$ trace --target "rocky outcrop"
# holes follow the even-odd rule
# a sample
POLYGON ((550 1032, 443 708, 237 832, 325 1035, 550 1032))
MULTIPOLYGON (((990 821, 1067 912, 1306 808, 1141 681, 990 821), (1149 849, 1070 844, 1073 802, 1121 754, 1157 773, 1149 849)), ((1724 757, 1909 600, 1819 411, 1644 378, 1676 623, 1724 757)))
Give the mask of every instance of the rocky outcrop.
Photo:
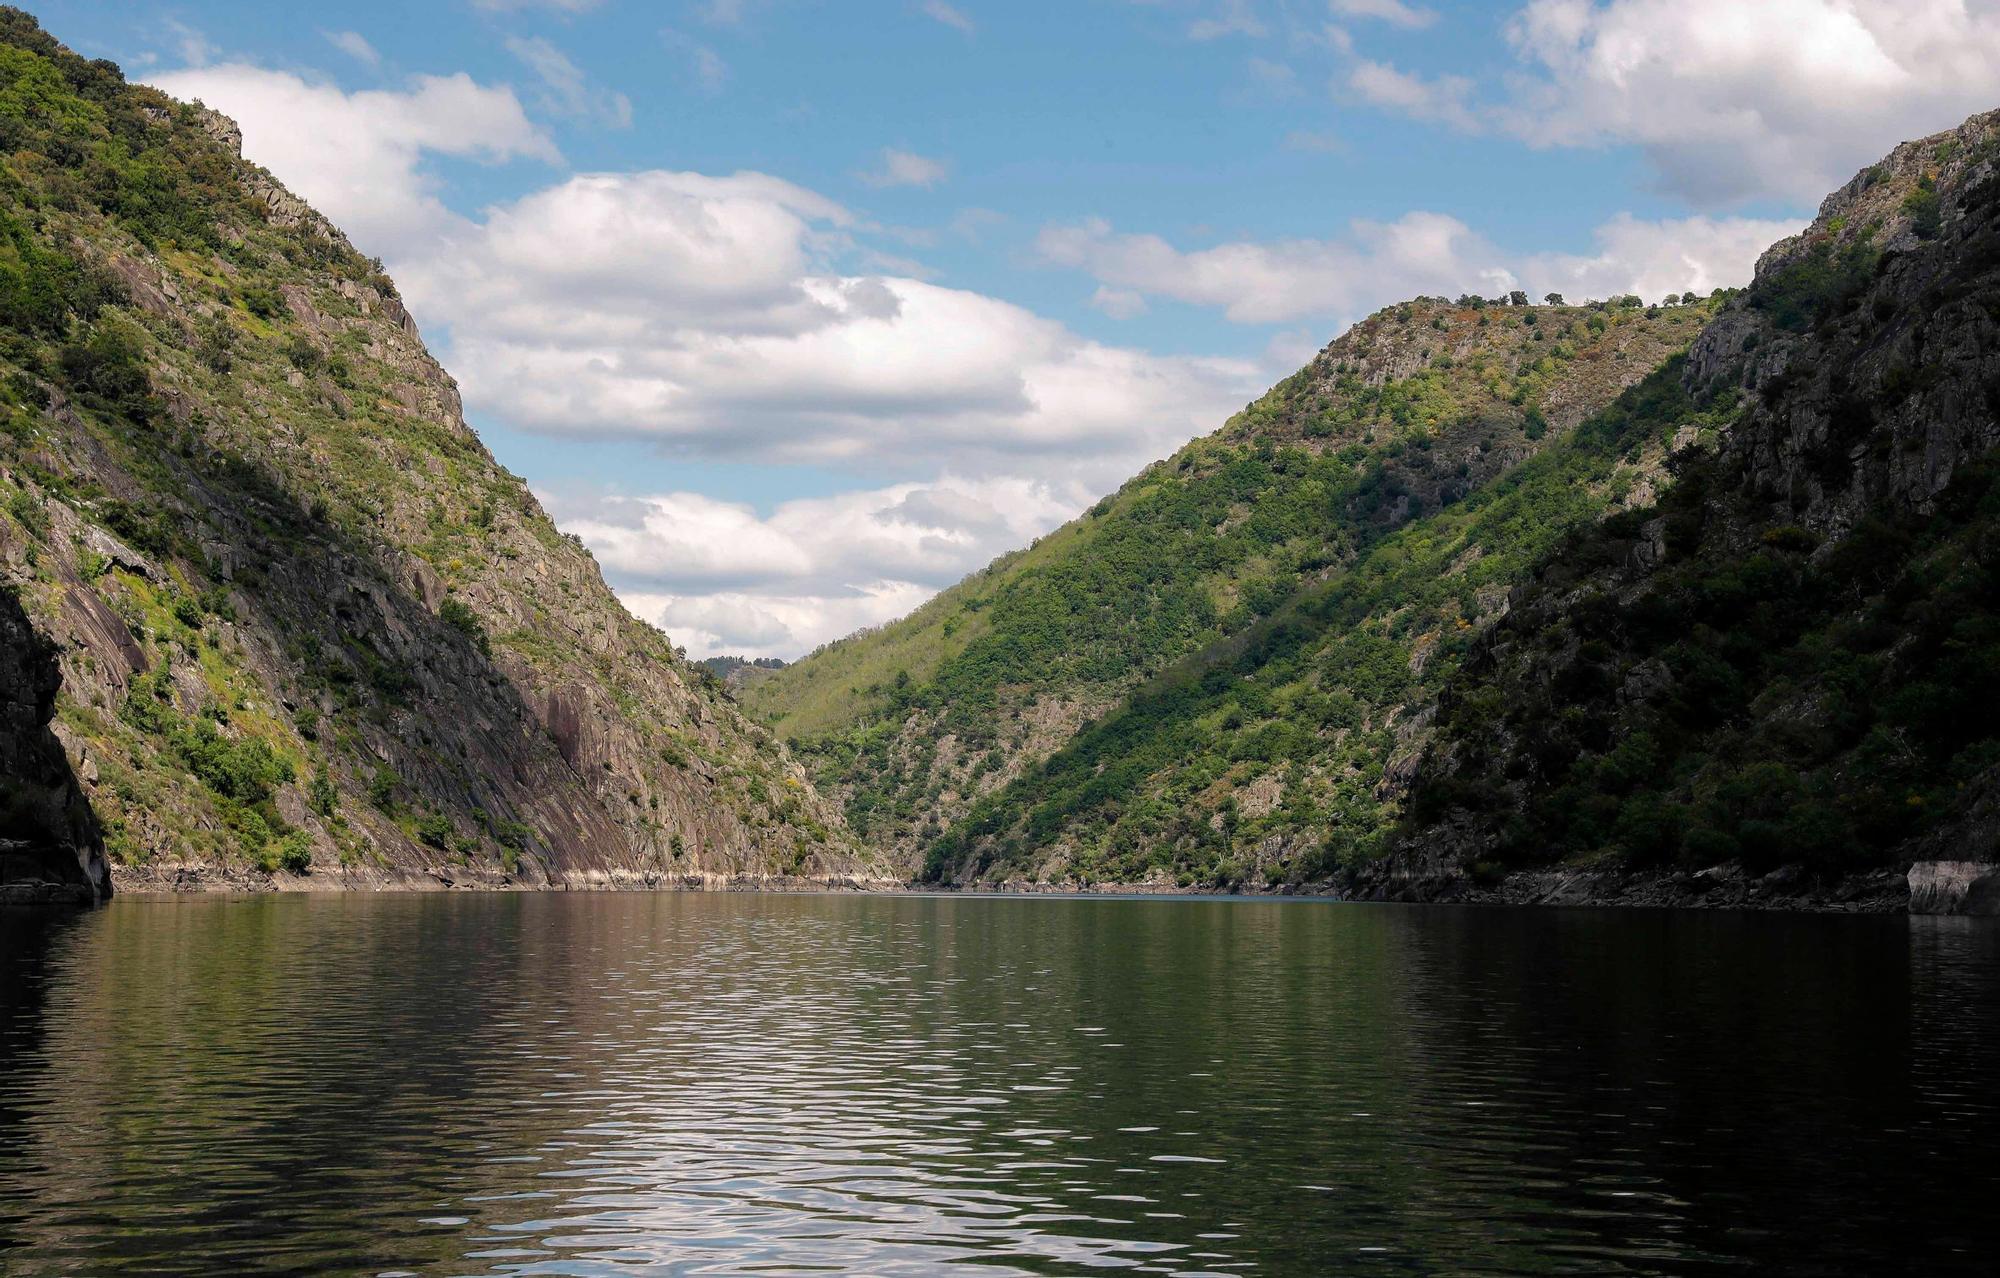
POLYGON ((112 888, 99 828, 61 745, 50 728, 61 678, 54 649, 36 632, 13 592, 0 588, 0 905, 52 902, 86 904, 108 897, 112 888))
POLYGON ((1907 875, 1910 912, 1916 914, 1958 914, 1992 916, 2000 914, 2000 863, 1967 861, 1920 861, 1913 864, 1907 875))

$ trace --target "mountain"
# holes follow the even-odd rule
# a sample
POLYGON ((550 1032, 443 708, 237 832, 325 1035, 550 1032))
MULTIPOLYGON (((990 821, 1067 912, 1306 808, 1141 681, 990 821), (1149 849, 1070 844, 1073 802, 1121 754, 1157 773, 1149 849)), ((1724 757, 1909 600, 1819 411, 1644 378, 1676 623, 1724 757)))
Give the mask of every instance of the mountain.
MULTIPOLYGON (((1731 896, 1816 882, 1867 892, 1869 872, 1931 862, 2000 861, 2000 454, 2000 112, 1899 148, 1827 198, 1811 228, 1766 253, 1750 288, 1724 308, 1674 373, 1671 392, 1725 420, 1715 449, 1686 456, 1657 502, 1592 527, 1540 567, 1446 692, 1432 749, 1416 775, 1399 852, 1373 880, 1380 892, 1429 898, 1475 894, 1510 878, 1544 892, 1557 874, 1586 882, 1645 872, 1672 877, 1679 894, 1731 896)), ((1962 907, 1968 890, 2000 909, 2000 878, 1967 865, 1931 886, 1962 907)))
POLYGON ((744 707, 788 738, 860 835, 934 881, 1286 882, 1326 873, 1330 824, 1353 856, 1375 848, 1395 811, 1374 794, 1379 775, 1413 750, 1410 705, 1429 696, 1537 553, 1565 527, 1648 496, 1669 439, 1574 443, 1607 405, 1695 338, 1714 304, 1689 298, 1674 304, 1518 305, 1422 298, 1367 318, 1216 432, 1148 469, 1077 520, 957 585, 900 623, 832 645, 744 690, 744 707))
POLYGON ((778 658, 747 658, 740 656, 725 655, 706 658, 697 663, 699 667, 721 681, 723 686, 733 693, 740 692, 743 688, 774 671, 784 669, 788 663, 778 658))
POLYGON ((393 282, 312 209, 242 156, 230 121, 124 81, 115 65, 75 57, 14 9, 0 17, 0 569, 4 577, 8 761, 0 862, 9 881, 86 879, 99 836, 120 883, 146 885, 604 884, 872 877, 882 872, 768 732, 745 721, 713 681, 617 604, 582 545, 557 530, 520 479, 498 465, 463 420, 456 385, 427 352, 393 282))
POLYGON ((1084 517, 961 584, 901 623, 831 646, 751 690, 747 705, 792 740, 857 828, 931 882, 1300 888, 1415 899, 1827 900, 1954 909, 2000 893, 2000 735, 1989 707, 2000 703, 2000 466, 1995 115, 1901 147, 1828 198, 1811 228, 1769 250, 1744 293, 1671 308, 1451 305, 1427 298, 1374 315, 1211 437, 1152 467, 1084 517))

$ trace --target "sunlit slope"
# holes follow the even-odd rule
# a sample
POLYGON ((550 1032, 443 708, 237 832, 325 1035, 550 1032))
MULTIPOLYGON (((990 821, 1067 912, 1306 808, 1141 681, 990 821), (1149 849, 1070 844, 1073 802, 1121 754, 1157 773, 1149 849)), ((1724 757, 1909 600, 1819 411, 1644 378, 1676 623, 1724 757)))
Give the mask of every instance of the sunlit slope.
POLYGON ((1379 538, 1476 493, 1564 436, 1691 339, 1706 315, 1707 302, 1667 307, 1456 305, 1428 298, 1376 313, 1214 433, 1153 466, 1064 528, 973 576, 900 623, 829 647, 748 690, 745 709, 793 741, 823 786, 844 799, 850 825, 915 870, 925 847, 982 796, 1049 756, 1159 670, 1256 628, 1301 592, 1338 575, 1379 538))

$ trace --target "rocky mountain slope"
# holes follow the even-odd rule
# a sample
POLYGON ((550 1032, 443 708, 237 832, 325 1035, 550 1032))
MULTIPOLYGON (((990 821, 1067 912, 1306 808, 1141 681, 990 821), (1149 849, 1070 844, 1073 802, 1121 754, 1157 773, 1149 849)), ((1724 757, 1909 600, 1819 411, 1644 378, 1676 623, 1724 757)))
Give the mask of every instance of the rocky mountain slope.
MULTIPOLYGON (((60 653, 53 731, 121 883, 355 885, 443 882, 540 885, 873 876, 880 871, 769 733, 744 721, 711 678, 617 604, 582 546, 555 528, 521 481, 498 465, 462 420, 456 386, 426 351, 392 281, 270 175, 243 160, 230 121, 124 81, 115 67, 69 54, 16 10, 0 16, 0 570, 20 616, 8 626, 8 749, 34 753, 41 680, 16 632, 60 653)), ((76 859, 49 825, 9 816, 13 865, 76 859)), ((8 809, 55 810, 8 791, 8 809)))
POLYGON ((851 818, 933 881, 961 884, 1293 887, 1416 898, 1712 900, 1771 904, 1798 897, 1946 909, 2000 889, 2000 735, 1989 708, 2000 703, 2000 396, 1996 117, 1980 115, 1955 130, 1903 146, 1829 198, 1811 228, 1767 252, 1748 291, 1691 308, 1450 307, 1422 301, 1375 315, 1250 409, 1033 548, 1003 560, 894 627, 833 646, 753 690, 749 703, 797 741, 851 818))
POLYGON ((1546 463, 1544 488, 1489 509, 1515 476, 1696 336, 1712 304, 1692 298, 1670 305, 1528 306, 1423 298, 1367 318, 1217 432, 1149 469, 1081 518, 963 582, 900 623, 832 646, 743 690, 745 708, 790 738, 862 836, 889 849, 899 866, 949 880, 1152 879, 1189 885, 1322 873, 1323 827, 1337 810, 1368 826, 1357 846, 1372 846, 1388 812, 1367 793, 1385 765, 1408 748, 1404 685, 1432 688, 1538 547, 1563 524, 1642 493, 1663 446, 1635 446, 1632 462, 1546 463), (1415 554, 1431 577, 1411 596, 1376 610, 1325 659, 1367 670, 1366 683, 1313 674, 1232 698, 1188 697, 1217 671, 1262 659, 1305 627, 1331 638, 1311 609, 1415 554), (1444 512, 1512 523, 1437 559, 1444 512))
POLYGON ((1704 331, 1675 380, 1688 402, 1730 413, 1717 452, 1687 457, 1658 503, 1592 529, 1543 566, 1446 694, 1435 744, 1416 778, 1401 853, 1371 879, 1379 891, 1427 897, 1470 894, 1520 871, 1681 873, 1691 894, 1730 888, 1733 876, 1829 880, 1917 861, 2000 861, 2000 464, 2000 112, 1898 149, 1829 197, 1809 230, 1766 253, 1753 284, 1704 331))

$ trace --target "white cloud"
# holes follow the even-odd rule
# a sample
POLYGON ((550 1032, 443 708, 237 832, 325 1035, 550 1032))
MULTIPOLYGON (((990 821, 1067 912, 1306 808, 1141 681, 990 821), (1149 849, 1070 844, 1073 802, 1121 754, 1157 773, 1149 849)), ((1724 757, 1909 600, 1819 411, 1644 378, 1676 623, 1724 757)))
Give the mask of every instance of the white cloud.
POLYGON ((1721 203, 1759 195, 1814 201, 1899 141, 1952 126, 1972 112, 1993 107, 2000 80, 2000 14, 1992 4, 1957 0, 1710 0, 1532 0, 1510 22, 1509 38, 1534 75, 1517 87, 1505 121, 1512 132, 1538 145, 1632 143, 1642 147, 1668 187, 1702 203, 1721 203))
POLYGON ((1670 293, 1691 291, 1704 295, 1716 288, 1748 284, 1757 258, 1774 242, 1801 229, 1801 221, 1702 217, 1648 221, 1621 213, 1596 229, 1597 252, 1589 254, 1539 253, 1522 259, 1519 278, 1530 282, 1533 297, 1548 291, 1560 292, 1572 300, 1634 293, 1652 302, 1670 293))
POLYGON ((727 591, 696 595, 674 595, 632 590, 619 591, 620 600, 636 615, 664 629, 696 659, 717 655, 770 656, 793 660, 819 646, 865 628, 875 628, 911 612, 937 592, 931 588, 904 582, 871 581, 833 595, 755 595, 727 591))
POLYGON ((973 21, 966 13, 943 0, 924 0, 920 7, 925 15, 942 24, 958 30, 966 34, 973 34, 976 28, 973 21))
POLYGON ((1112 318, 1121 320, 1133 318, 1146 312, 1148 305, 1143 295, 1135 291, 1100 285, 1090 299, 1091 306, 1112 318))
POLYGON ((1401 0, 1329 0, 1331 10, 1335 13, 1347 17, 1378 19, 1406 29, 1419 29, 1427 27, 1436 21, 1437 16, 1433 11, 1410 5, 1401 0))
POLYGON ((1558 290, 1577 300, 1635 291, 1646 297, 1746 283, 1761 250, 1798 227, 1798 222, 1705 217, 1649 222, 1621 214, 1597 229, 1595 254, 1543 253, 1509 256, 1455 217, 1420 210, 1388 223, 1355 221, 1346 238, 1234 242, 1185 251, 1156 235, 1118 233, 1103 220, 1044 228, 1036 244, 1046 261, 1083 270, 1101 284, 1093 303, 1113 314, 1106 299, 1122 307, 1149 295, 1221 309, 1231 321, 1274 324, 1312 316, 1344 321, 1416 294, 1503 293, 1523 286, 1533 293, 1558 290))
POLYGON ((505 43, 508 50, 535 74, 540 82, 539 101, 544 109, 554 114, 575 119, 590 119, 611 127, 626 128, 632 123, 632 106, 626 95, 592 85, 580 68, 559 49, 543 37, 508 37, 505 43))
POLYGON ((419 167, 426 151, 496 163, 520 157, 560 164, 556 146, 530 122, 510 88, 479 85, 464 74, 416 77, 407 90, 373 90, 347 94, 332 84, 308 81, 294 74, 235 63, 183 70, 150 77, 149 83, 178 98, 201 101, 235 119, 243 128, 245 152, 342 227, 363 251, 391 256, 434 238, 453 221, 419 167))
POLYGON ((565 527, 584 539, 635 612, 665 627, 699 657, 724 652, 793 657, 863 626, 877 625, 903 614, 940 589, 1064 522, 1097 495, 1080 484, 1057 488, 1025 477, 969 480, 947 474, 936 480, 785 502, 765 518, 748 506, 689 493, 549 499, 565 527))
POLYGON ((1367 101, 1419 119, 1443 123, 1471 132, 1480 130, 1479 120, 1467 104, 1475 84, 1464 76, 1446 75, 1429 79, 1399 70, 1390 65, 1363 59, 1348 71, 1347 86, 1367 101))
POLYGON ((436 268, 404 268, 404 287, 425 314, 441 315, 451 327, 453 363, 472 405, 524 429, 553 434, 642 437, 704 455, 896 468, 955 465, 980 471, 1032 468, 1059 459, 1103 485, 1216 423, 1255 386, 1262 374, 1244 361, 1160 358, 1086 341, 1055 322, 991 297, 904 277, 793 273, 782 268, 803 262, 805 227, 753 199, 676 197, 625 217, 659 239, 656 251, 640 255, 645 236, 611 240, 573 266, 554 248, 535 263, 544 228, 580 221, 567 207, 578 183, 613 184, 616 202, 649 200, 646 188, 677 177, 579 178, 542 209, 497 212, 490 228, 450 247, 436 268))
POLYGON ((882 188, 909 186, 930 188, 946 178, 950 169, 943 161, 897 148, 886 148, 881 152, 879 165, 874 169, 858 175, 867 184, 882 188))
POLYGON ((1480 283, 1472 260, 1480 256, 1481 242, 1464 223, 1443 214, 1415 212, 1390 223, 1355 221, 1348 239, 1227 243, 1195 251, 1182 251, 1157 235, 1117 233, 1103 220, 1045 228, 1036 241, 1040 254, 1054 264, 1080 268, 1111 288, 1223 309, 1229 320, 1245 323, 1285 322, 1309 315, 1350 315, 1412 293, 1462 291, 1480 283))
POLYGON ((365 37, 354 30, 323 32, 324 37, 336 48, 371 68, 379 66, 381 61, 380 54, 365 37))

